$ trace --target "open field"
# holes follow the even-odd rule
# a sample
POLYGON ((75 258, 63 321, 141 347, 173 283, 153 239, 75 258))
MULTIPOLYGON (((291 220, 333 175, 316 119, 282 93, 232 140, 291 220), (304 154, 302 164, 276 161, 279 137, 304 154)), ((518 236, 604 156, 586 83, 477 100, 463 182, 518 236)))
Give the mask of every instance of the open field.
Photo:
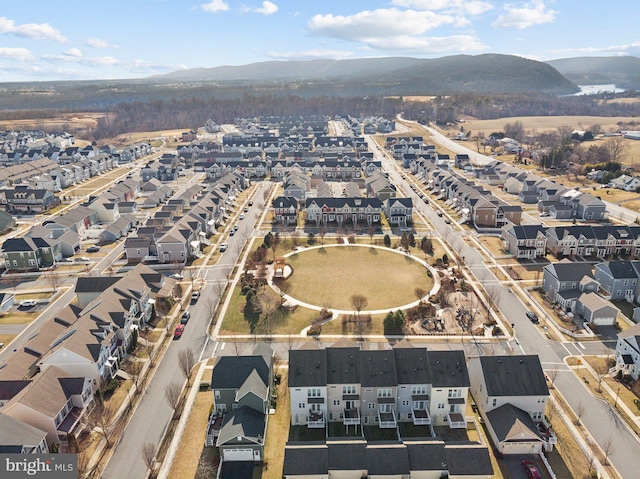
POLYGON ((472 130, 472 135, 483 131, 487 136, 491 133, 497 131, 502 131, 506 123, 522 122, 525 130, 535 130, 539 132, 554 130, 564 126, 570 126, 575 129, 588 129, 594 125, 600 125, 601 131, 620 130, 618 122, 629 123, 638 119, 633 117, 608 117, 586 116, 533 116, 531 117, 512 117, 487 120, 470 120, 463 123, 465 130, 472 130))
POLYGON ((38 129, 66 131, 91 130, 97 126, 98 119, 105 117, 109 113, 101 112, 75 112, 71 113, 62 113, 58 116, 51 118, 43 118, 15 120, 0 120, 0 129, 38 129))
POLYGON ((8 346, 11 341, 17 336, 13 335, 0 334, 0 343, 2 343, 4 344, 3 348, 8 346))
POLYGON ((132 132, 119 135, 111 140, 110 143, 117 147, 128 146, 143 141, 152 141, 153 139, 160 138, 164 140, 168 146, 175 146, 179 143, 179 139, 182 132, 190 130, 187 128, 182 129, 168 130, 145 132, 132 132))
POLYGON ((413 293, 416 286, 430 292, 434 282, 426 275, 425 268, 410 257, 376 248, 354 247, 332 247, 309 250, 287 257, 287 263, 291 265, 294 271, 289 280, 292 286, 289 294, 295 298, 314 305, 347 310, 353 309, 349 298, 354 294, 363 294, 369 301, 364 310, 398 307, 416 300, 413 293), (385 272, 393 272, 391 276, 385 272))

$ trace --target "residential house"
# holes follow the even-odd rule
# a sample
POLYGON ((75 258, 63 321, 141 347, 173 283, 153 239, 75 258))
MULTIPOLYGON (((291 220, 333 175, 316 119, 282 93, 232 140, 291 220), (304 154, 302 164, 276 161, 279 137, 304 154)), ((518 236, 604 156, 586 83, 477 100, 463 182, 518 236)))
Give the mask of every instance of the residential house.
POLYGON ((344 224, 371 226, 380 223, 380 216, 382 209, 382 202, 377 198, 341 198, 320 197, 316 198, 307 198, 305 206, 307 222, 315 222, 317 226, 335 223, 340 227, 344 224))
MULTIPOLYGON (((548 296, 551 302, 557 303, 565 312, 571 312, 575 307, 576 301, 583 291, 584 277, 592 278, 592 268, 589 263, 579 262, 573 262, 567 259, 558 262, 547 265, 543 268, 543 275, 542 288, 548 296)), ((589 282, 586 284, 593 284, 589 282)))
POLYGON ((41 213, 59 204, 60 200, 55 196, 52 190, 40 189, 33 189, 25 185, 17 185, 12 189, 0 190, 0 202, 5 205, 7 211, 12 213, 21 214, 26 214, 41 213))
POLYGON ((640 322, 625 330, 618 333, 615 354, 616 364, 616 368, 626 375, 630 376, 633 380, 637 381, 640 374, 640 322))
POLYGON ((546 252, 546 236, 545 234, 546 228, 540 225, 518 225, 508 224, 502 227, 501 237, 504 249, 509 251, 510 254, 519 259, 533 259, 545 256, 546 252))
POLYGON ((595 265, 594 277, 600 285, 601 290, 605 292, 606 299, 615 300, 619 300, 623 299, 629 302, 633 302, 637 295, 640 262, 634 261, 615 260, 603 262, 595 265))
POLYGON ((27 271, 30 270, 37 270, 44 267, 51 266, 62 259, 61 247, 59 241, 47 238, 41 238, 25 236, 24 237, 10 238, 3 243, 2 250, 7 269, 27 271))
POLYGON ((57 367, 50 367, 36 375, 28 386, 24 388, 3 406, 0 412, 43 431, 47 434, 46 439, 48 444, 57 444, 66 445, 68 441, 68 435, 78 435, 82 427, 82 417, 93 407, 93 393, 92 382, 89 378, 79 377, 69 374, 57 367))
POLYGON ((595 292, 584 292, 579 297, 576 303, 576 312, 579 318, 583 319, 587 324, 598 326, 615 326, 617 323, 617 318, 620 310, 607 300, 595 292))
POLYGON ((517 355, 513 356, 485 356, 470 358, 469 367, 472 394, 497 449, 504 454, 539 454, 543 451, 552 451, 556 439, 544 417, 546 406, 550 396, 543 370, 537 355, 517 355))
POLYGON ((270 403, 270 389, 273 382, 273 351, 265 344, 258 344, 250 356, 224 356, 219 358, 213 369, 211 383, 214 399, 215 412, 211 417, 208 434, 208 441, 215 439, 215 444, 220 450, 221 462, 246 461, 262 461, 264 457, 264 446, 270 403))
POLYGON ((49 452, 46 438, 47 433, 20 420, 14 418, 4 413, 0 413, 0 453, 4 454, 8 453, 29 454, 45 454, 49 452))
POLYGON ((273 200, 274 216, 274 220, 284 226, 295 225, 297 224, 298 214, 298 202, 296 198, 292 197, 280 196, 273 200))
POLYGON ((412 199, 407 197, 400 198, 389 198, 383 202, 383 210, 390 226, 398 226, 405 227, 409 224, 413 223, 412 213, 413 207, 412 199))

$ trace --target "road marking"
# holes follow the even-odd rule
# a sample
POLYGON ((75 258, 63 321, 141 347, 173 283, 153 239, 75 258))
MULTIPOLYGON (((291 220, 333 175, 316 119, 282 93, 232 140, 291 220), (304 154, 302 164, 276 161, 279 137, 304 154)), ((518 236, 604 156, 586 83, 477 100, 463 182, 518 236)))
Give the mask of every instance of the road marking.
POLYGON ((577 343, 583 350, 586 349, 584 345, 580 342, 577 343))
POLYGON ((221 347, 220 348, 221 351, 224 350, 224 349, 226 345, 226 343, 222 343, 221 347))

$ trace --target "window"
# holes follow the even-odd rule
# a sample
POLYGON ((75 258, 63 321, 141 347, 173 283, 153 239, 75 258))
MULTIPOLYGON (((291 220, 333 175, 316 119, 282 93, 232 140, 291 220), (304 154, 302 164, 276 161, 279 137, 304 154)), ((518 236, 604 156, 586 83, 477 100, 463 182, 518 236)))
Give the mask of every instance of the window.
POLYGON ((306 404, 304 403, 299 403, 298 406, 299 409, 304 409, 306 408, 306 404))
POLYGON ((310 397, 319 397, 321 396, 321 392, 320 388, 309 388, 307 391, 307 396, 310 397))
POLYGON ((542 412, 538 411, 535 411, 534 413, 533 411, 531 415, 533 420, 541 420, 542 418, 542 412))
POLYGON ((419 386, 413 386, 412 389, 412 395, 422 395, 426 394, 426 385, 421 385, 419 386))
POLYGON ((445 405, 444 403, 438 403, 437 409, 444 409, 445 405))
POLYGON ((215 399, 219 400, 221 398, 221 394, 220 391, 216 390, 214 393, 215 395, 215 399))
POLYGON ((375 403, 368 403, 368 409, 375 409, 375 403))
POLYGON ((497 404, 497 398, 494 398, 492 401, 492 407, 495 407, 497 404))
POLYGON ((342 387, 342 391, 343 395, 352 395, 356 394, 356 387, 355 385, 351 385, 349 386, 344 386, 342 387))
POLYGON ((407 406, 409 405, 409 401, 407 400, 403 400, 402 402, 402 406, 407 406))
POLYGON ((340 400, 334 399, 333 401, 333 405, 335 406, 339 406, 340 404, 340 400))
POLYGON ((377 397, 380 398, 388 398, 392 397, 392 390, 390 389, 378 389, 378 392, 377 397))

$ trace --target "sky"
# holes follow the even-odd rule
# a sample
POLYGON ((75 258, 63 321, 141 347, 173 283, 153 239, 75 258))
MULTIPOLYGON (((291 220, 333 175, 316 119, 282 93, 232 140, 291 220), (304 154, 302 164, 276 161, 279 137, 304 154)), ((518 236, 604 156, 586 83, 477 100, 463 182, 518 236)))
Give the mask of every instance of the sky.
POLYGON ((493 53, 512 54, 540 61, 577 56, 640 56, 640 31, 637 27, 637 0, 617 0, 611 3, 593 0, 532 0, 528 1, 472 0, 59 0, 0 0, 0 82, 140 78, 187 68, 211 67, 277 60, 343 59, 395 56, 435 58, 451 55, 493 53))

